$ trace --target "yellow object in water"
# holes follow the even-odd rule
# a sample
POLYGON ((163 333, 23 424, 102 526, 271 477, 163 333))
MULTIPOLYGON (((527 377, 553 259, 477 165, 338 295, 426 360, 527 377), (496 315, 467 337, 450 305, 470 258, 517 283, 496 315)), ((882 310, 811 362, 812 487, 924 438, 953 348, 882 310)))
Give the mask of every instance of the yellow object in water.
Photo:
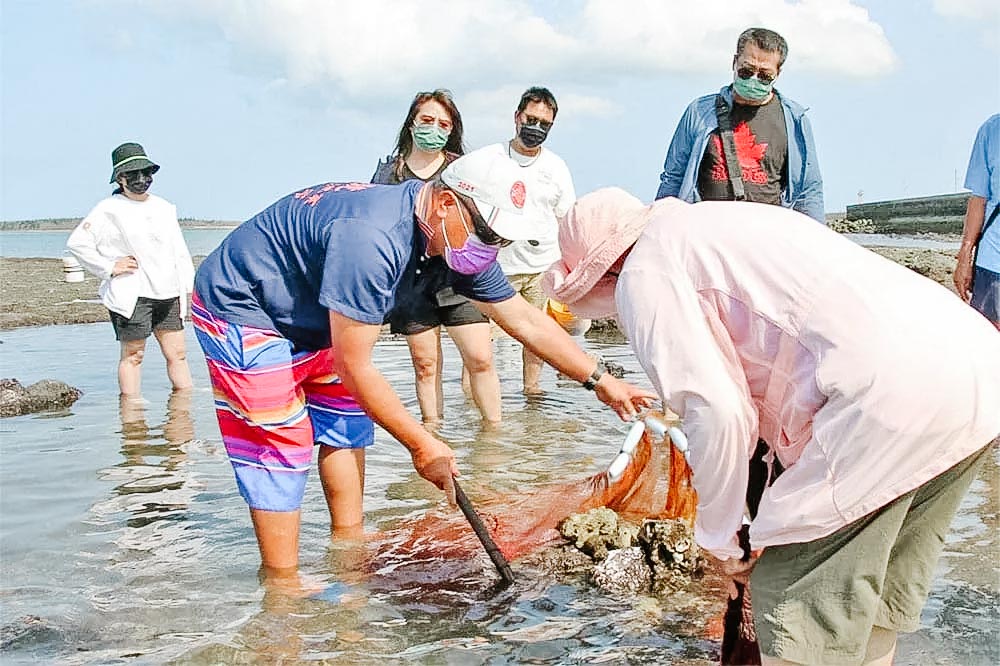
POLYGON ((570 311, 568 307, 564 304, 550 298, 546 300, 544 309, 546 314, 556 321, 559 325, 571 335, 583 335, 591 327, 591 320, 579 318, 570 311))

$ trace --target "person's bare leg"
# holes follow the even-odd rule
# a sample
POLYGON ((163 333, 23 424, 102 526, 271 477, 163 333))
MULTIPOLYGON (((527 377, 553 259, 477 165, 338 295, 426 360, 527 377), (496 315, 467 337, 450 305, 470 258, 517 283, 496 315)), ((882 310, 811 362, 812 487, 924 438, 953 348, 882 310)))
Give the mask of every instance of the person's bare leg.
POLYGON ((541 372, 544 362, 538 357, 533 354, 527 347, 523 347, 522 354, 522 368, 524 393, 527 395, 539 395, 544 393, 539 384, 541 372))
POLYGON ((878 626, 874 626, 868 642, 863 666, 890 666, 893 664, 897 641, 897 632, 878 626))
POLYGON ((300 510, 285 512, 269 511, 250 509, 251 516, 260 552, 264 574, 280 578, 285 577, 297 567, 298 561, 300 518, 300 510))
POLYGON ((442 363, 440 347, 440 326, 420 333, 406 336, 415 373, 415 384, 417 401, 421 411, 423 422, 433 424, 439 422, 443 414, 443 388, 441 382, 441 373, 442 363))
POLYGON ((331 534, 335 537, 354 538, 362 535, 363 530, 363 500, 365 469, 365 448, 352 449, 338 448, 321 445, 318 460, 319 473, 331 520, 331 534))
POLYGON ((458 326, 448 327, 448 333, 458 348, 463 360, 463 365, 469 371, 472 396, 484 420, 491 423, 499 423, 502 415, 500 388, 500 381, 493 362, 492 343, 489 323, 484 322, 458 326))
POLYGON ((120 346, 121 350, 118 368, 118 379, 121 396, 135 398, 141 396, 141 365, 143 360, 146 343, 146 339, 121 341, 120 346))
POLYGON ((472 391, 470 374, 468 369, 463 362, 462 368, 461 381, 461 385, 463 393, 467 396, 472 396, 472 391))
POLYGON ((180 391, 192 388, 193 383, 189 367, 186 359, 185 336, 183 330, 158 330, 154 332, 166 362, 167 373, 174 390, 180 391))

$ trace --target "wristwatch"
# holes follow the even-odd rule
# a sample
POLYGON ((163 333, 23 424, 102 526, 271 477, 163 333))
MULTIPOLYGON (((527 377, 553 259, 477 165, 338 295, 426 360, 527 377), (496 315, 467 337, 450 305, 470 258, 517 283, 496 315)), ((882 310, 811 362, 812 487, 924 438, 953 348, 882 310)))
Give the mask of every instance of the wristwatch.
POLYGON ((582 382, 583 389, 594 390, 597 384, 605 372, 605 368, 602 363, 598 363, 598 365, 588 378, 582 382))

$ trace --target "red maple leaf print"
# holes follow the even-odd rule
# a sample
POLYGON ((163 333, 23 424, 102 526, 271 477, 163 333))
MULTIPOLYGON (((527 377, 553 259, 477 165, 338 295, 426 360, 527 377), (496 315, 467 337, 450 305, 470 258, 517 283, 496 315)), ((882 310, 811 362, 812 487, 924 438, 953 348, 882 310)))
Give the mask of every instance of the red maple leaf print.
POLYGON ((766 184, 767 176, 762 167, 762 161, 767 149, 767 143, 758 143, 748 124, 743 120, 734 129, 734 140, 744 181, 759 184, 766 184))
MULTIPOLYGON (((767 175, 761 166, 768 144, 756 142, 756 137, 752 132, 749 126, 745 121, 741 121, 734 129, 733 135, 738 159, 741 169, 743 181, 758 184, 767 184, 767 175)), ((712 179, 718 181, 729 180, 728 170, 722 145, 721 138, 718 134, 713 134, 711 140, 720 157, 720 161, 713 165, 711 172, 712 179)))

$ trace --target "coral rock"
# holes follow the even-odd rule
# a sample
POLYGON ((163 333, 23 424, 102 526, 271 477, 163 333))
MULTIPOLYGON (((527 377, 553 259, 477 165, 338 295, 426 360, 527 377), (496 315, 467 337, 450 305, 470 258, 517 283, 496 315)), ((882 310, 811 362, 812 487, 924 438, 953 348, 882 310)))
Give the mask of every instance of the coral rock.
POLYGON ((10 378, 0 379, 0 418, 51 410, 65 409, 74 403, 83 394, 80 390, 59 381, 51 380, 41 380, 27 387, 22 386, 18 380, 10 378))
POLYGON ((601 507, 582 514, 573 514, 559 525, 559 531, 566 538, 574 542, 575 547, 599 561, 607 557, 609 550, 632 547, 636 542, 637 527, 619 519, 618 514, 610 509, 601 507))
POLYGON ((638 546, 609 551, 607 557, 595 567, 592 578, 595 584, 608 592, 619 593, 633 593, 650 590, 652 582, 652 573, 646 562, 644 553, 638 546))

